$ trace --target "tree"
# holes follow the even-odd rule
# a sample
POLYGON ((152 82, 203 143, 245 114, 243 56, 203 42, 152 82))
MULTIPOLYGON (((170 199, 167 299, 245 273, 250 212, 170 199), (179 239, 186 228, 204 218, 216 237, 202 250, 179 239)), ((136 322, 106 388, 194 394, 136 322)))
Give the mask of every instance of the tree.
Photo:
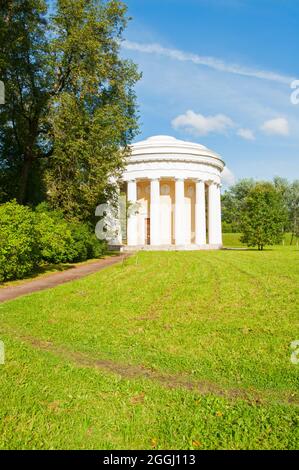
POLYGON ((281 195, 283 199, 286 210, 288 214, 288 218, 286 223, 285 230, 291 232, 291 237, 290 244, 292 244, 294 237, 299 237, 299 180, 295 180, 293 183, 289 183, 289 181, 283 178, 275 177, 273 181, 276 189, 281 195))
POLYGON ((0 182, 2 189, 2 198, 8 200, 16 196, 21 203, 29 198, 29 185, 32 186, 34 178, 33 173, 38 174, 38 159, 46 154, 47 150, 42 136, 48 132, 45 123, 45 117, 50 90, 52 85, 51 72, 48 66, 48 47, 46 37, 46 31, 47 25, 45 17, 47 9, 44 0, 26 0, 18 2, 8 0, 0 3, 0 76, 5 85, 6 103, 0 107, 0 182))
POLYGON ((284 229, 287 219, 287 213, 282 196, 276 189, 272 183, 260 182, 255 184, 246 197, 241 212, 241 230, 242 232, 241 241, 249 246, 257 246, 259 250, 263 250, 266 245, 270 246, 281 242, 283 237, 284 229))
POLYGON ((230 232, 236 232, 240 231, 240 222, 241 210, 245 199, 249 192, 254 186, 254 179, 243 179, 238 182, 227 190, 225 192, 222 197, 222 220, 225 226, 228 228, 230 232))
POLYGON ((290 187, 289 206, 289 217, 291 234, 292 234, 290 243, 292 244, 293 242, 294 237, 298 238, 299 236, 299 180, 295 180, 290 187))
POLYGON ((119 51, 122 34, 127 22, 125 5, 119 0, 57 0, 53 14, 49 16, 45 0, 25 0, 21 2, 7 1, 1 8, 0 37, 1 44, 0 59, 0 73, 6 84, 6 105, 0 109, 0 180, 5 188, 4 196, 7 200, 16 195, 20 203, 36 203, 46 194, 53 207, 61 209, 69 217, 77 216, 82 219, 87 219, 109 191, 113 191, 112 178, 119 175, 129 151, 128 147, 137 130, 136 100, 134 86, 139 77, 135 64, 120 58, 119 51))
POLYGON ((122 32, 126 24, 125 13, 126 7, 118 1, 111 1, 105 6, 96 1, 74 0, 59 0, 57 11, 53 18, 54 36, 52 47, 55 52, 54 66, 59 77, 58 87, 64 90, 54 97, 50 117, 55 144, 53 155, 46 173, 46 183, 49 199, 54 207, 62 209, 68 216, 75 215, 79 218, 85 219, 93 212, 103 196, 107 198, 112 189, 111 177, 120 175, 124 165, 125 158, 129 153, 128 144, 134 136, 137 128, 135 110, 135 96, 132 89, 139 76, 132 62, 119 59, 119 45, 122 32))

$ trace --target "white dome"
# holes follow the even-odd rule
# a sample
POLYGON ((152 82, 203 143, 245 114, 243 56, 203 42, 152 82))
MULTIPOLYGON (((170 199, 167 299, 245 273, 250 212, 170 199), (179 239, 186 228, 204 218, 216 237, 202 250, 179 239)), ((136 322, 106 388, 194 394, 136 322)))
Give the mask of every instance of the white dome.
POLYGON ((158 142, 169 141, 173 141, 171 142, 177 141, 177 139, 171 136, 165 135, 156 135, 158 136, 153 136, 146 139, 147 142, 158 142))
POLYGON ((203 145, 178 139, 172 136, 166 135, 155 135, 157 136, 152 136, 142 141, 136 143, 132 145, 133 148, 141 146, 143 147, 148 146, 152 147, 153 146, 159 146, 184 147, 188 147, 193 146, 191 147, 196 147, 199 149, 203 149, 207 150, 207 147, 203 146, 203 145))
POLYGON ((221 174, 225 165, 222 159, 218 154, 204 146, 196 143, 180 140, 168 135, 157 135, 131 145, 131 153, 128 158, 126 168, 123 174, 123 178, 126 182, 131 179, 149 179, 157 177, 162 178, 171 177, 169 178, 201 179, 205 181, 213 180, 220 184, 221 174))

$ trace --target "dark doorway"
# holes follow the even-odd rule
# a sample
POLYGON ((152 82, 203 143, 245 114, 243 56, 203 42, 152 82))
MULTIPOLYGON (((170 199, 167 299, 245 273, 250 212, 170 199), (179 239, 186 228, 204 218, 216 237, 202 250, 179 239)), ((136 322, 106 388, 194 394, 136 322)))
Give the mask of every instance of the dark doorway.
POLYGON ((146 218, 145 221, 145 228, 146 240, 146 244, 149 245, 150 245, 150 218, 146 218))

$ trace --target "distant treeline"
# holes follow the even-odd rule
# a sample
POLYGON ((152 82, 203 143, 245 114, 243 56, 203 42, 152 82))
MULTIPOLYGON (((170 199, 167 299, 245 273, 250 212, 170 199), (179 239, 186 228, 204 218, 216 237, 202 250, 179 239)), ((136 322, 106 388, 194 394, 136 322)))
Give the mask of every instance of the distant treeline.
MULTIPOLYGON (((227 190, 222 194, 222 212, 223 232, 230 233, 242 232, 242 226, 244 223, 245 206, 249 195, 254 189, 258 185, 266 182, 256 181, 252 179, 243 179, 227 190)), ((299 237, 299 180, 295 180, 291 183, 286 179, 279 177, 275 177, 271 183, 267 183, 267 186, 271 185, 273 189, 276 193, 280 202, 279 206, 280 216, 281 218, 281 208, 284 212, 284 216, 283 231, 291 233, 291 244, 295 237, 299 237)), ((267 210, 263 216, 267 219, 267 210)))

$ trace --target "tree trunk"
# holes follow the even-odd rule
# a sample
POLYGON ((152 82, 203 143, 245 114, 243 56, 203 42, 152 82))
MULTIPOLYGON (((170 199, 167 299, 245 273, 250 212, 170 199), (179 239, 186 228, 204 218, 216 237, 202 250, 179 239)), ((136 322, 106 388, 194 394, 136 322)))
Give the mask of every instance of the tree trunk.
POLYGON ((20 204, 24 204, 27 202, 28 190, 28 185, 30 170, 35 157, 34 150, 35 143, 37 139, 38 133, 38 129, 39 115, 37 112, 34 119, 30 120, 28 130, 28 139, 25 147, 24 154, 24 158, 23 165, 21 171, 19 184, 18 201, 20 204))
POLYGON ((25 204, 26 202, 27 192, 28 186, 29 174, 32 163, 32 158, 28 156, 25 156, 24 162, 22 168, 20 178, 19 188, 18 199, 19 204, 25 204))

